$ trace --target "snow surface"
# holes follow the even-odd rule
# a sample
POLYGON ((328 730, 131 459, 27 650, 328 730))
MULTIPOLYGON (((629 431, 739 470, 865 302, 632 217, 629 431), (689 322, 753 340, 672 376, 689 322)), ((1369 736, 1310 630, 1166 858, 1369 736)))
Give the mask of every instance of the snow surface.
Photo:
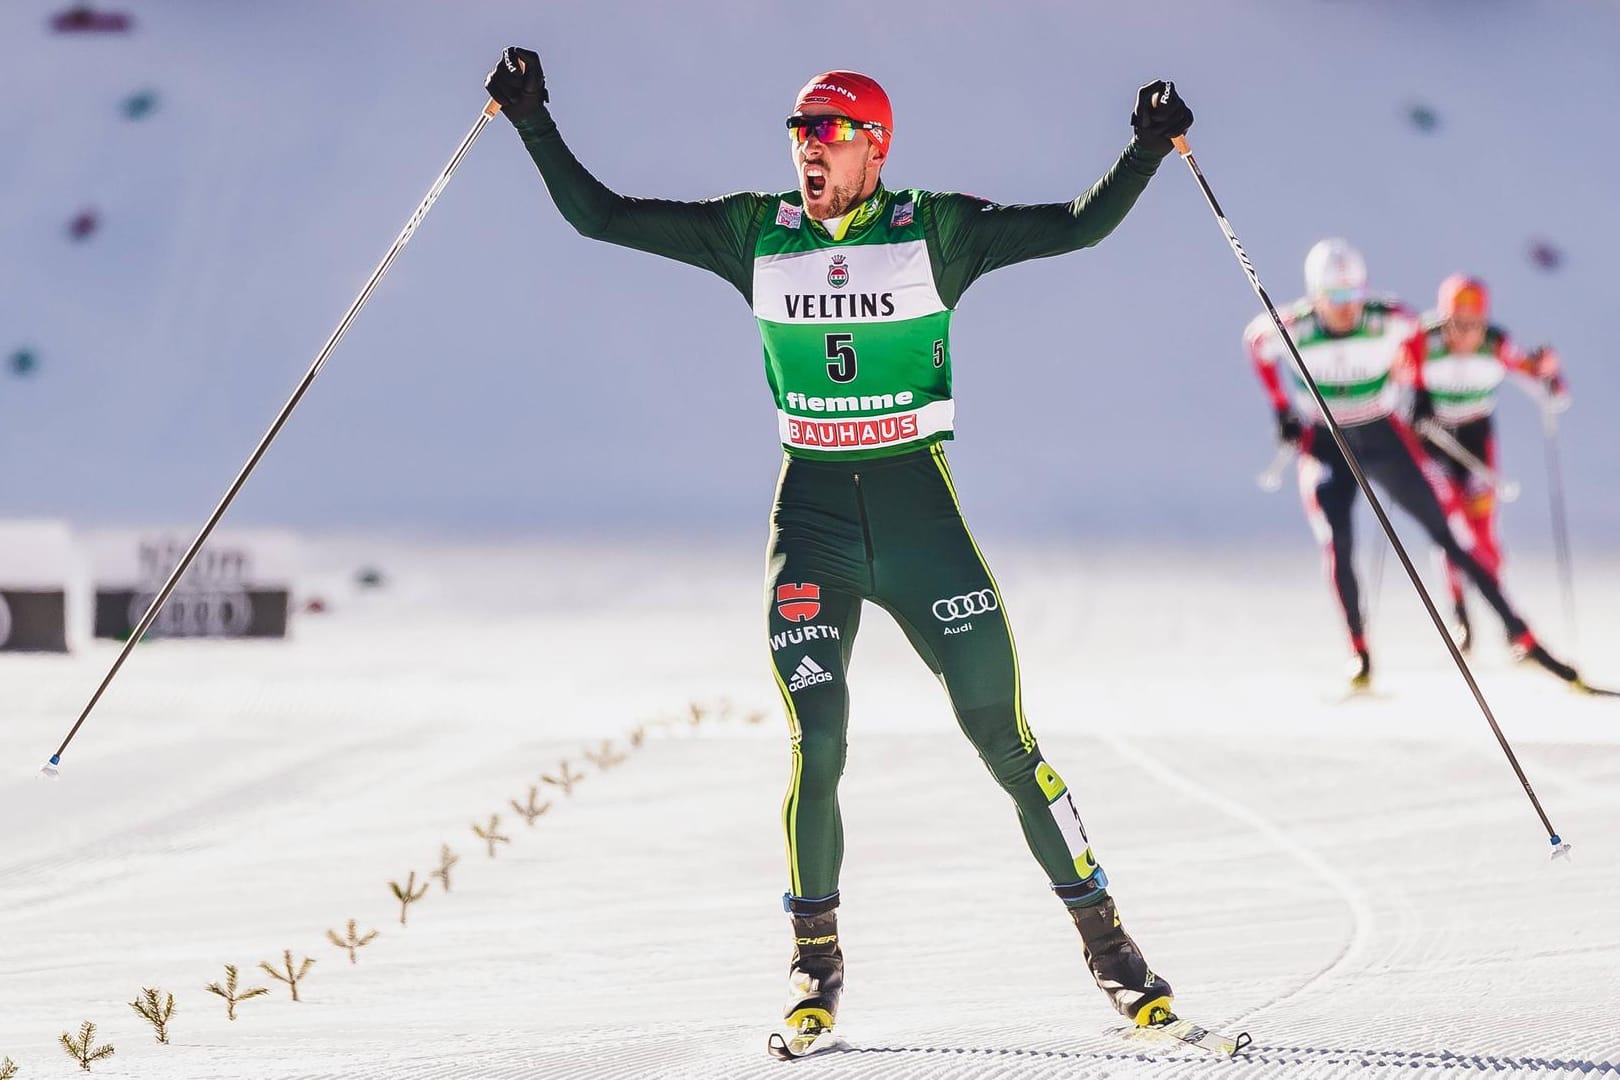
MULTIPOLYGON (((88 1018, 118 1051, 95 1075, 181 1078, 1411 1076, 1620 1072, 1620 704, 1572 696, 1543 674, 1512 667, 1483 615, 1478 677, 1555 824, 1575 845, 1573 861, 1551 863, 1543 830, 1410 591, 1388 565, 1374 609, 1382 697, 1333 705, 1343 660, 1329 600, 1306 541, 1281 551, 1101 550, 988 544, 1019 638, 1031 719, 1048 755, 1071 782, 1128 924, 1191 1018, 1253 1033, 1256 1046, 1241 1063, 1132 1045, 1084 972, 1073 930, 1022 843, 1012 812, 952 723, 941 692, 886 618, 865 620, 854 664, 842 926, 850 972, 841 1025, 859 1051, 786 1066, 766 1058, 763 1041, 781 1003, 788 946, 778 816, 788 759, 761 638, 759 548, 644 543, 459 545, 318 537, 305 594, 327 600, 326 614, 300 616, 287 643, 158 642, 139 647, 68 753, 58 783, 34 778, 114 656, 107 642, 70 657, 0 655, 0 1053, 21 1065, 20 1080, 81 1075, 55 1039, 88 1018), (433 868, 441 843, 461 854, 448 896, 434 885, 402 929, 386 882, 433 868), (530 828, 507 805, 566 759, 587 777, 530 828), (159 1046, 127 1005, 145 985, 177 995, 172 1046, 159 1046), (205 988, 230 962, 271 995, 242 1003, 235 1024, 205 988), (255 966, 287 950, 317 958, 297 1003, 255 966), (382 932, 354 966, 324 938, 350 918, 382 932), (490 860, 469 828, 496 812, 512 842, 490 860), (629 760, 604 772, 582 755, 610 738, 629 760), (351 582, 362 564, 382 568, 387 585, 364 591, 351 582), (636 724, 652 724, 640 750, 624 741, 636 724)), ((1612 661, 1620 641, 1620 576, 1597 563, 1583 566, 1583 655, 1612 661)), ((1547 566, 1510 564, 1521 600, 1555 638, 1557 592, 1547 566)))

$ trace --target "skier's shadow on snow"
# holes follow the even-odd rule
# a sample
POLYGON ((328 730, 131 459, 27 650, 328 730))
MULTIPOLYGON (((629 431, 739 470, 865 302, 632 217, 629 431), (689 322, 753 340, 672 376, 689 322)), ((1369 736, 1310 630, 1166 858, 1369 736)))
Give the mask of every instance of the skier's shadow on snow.
MULTIPOLYGON (((1387 1066, 1434 1069, 1455 1069, 1474 1073, 1519 1071, 1532 1069, 1548 1073, 1585 1073, 1620 1072, 1620 1062, 1488 1054, 1460 1054, 1449 1051, 1407 1051, 1383 1049, 1250 1045, 1229 1060, 1236 1063, 1343 1065, 1371 1068, 1387 1066)), ((1212 1063, 1221 1059, 1200 1051, 1133 1050, 1107 1051, 1052 1050, 1009 1047, 891 1046, 844 1046, 833 1053, 980 1057, 1012 1059, 1095 1061, 1101 1060, 1169 1062, 1176 1061, 1212 1063)))

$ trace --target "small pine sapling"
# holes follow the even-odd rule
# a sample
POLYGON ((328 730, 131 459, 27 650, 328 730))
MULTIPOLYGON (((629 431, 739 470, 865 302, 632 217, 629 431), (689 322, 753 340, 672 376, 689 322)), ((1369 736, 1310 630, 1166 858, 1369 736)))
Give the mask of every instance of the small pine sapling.
POLYGON ((612 740, 603 740, 600 747, 594 750, 588 749, 583 752, 586 757, 600 769, 605 771, 627 760, 626 756, 617 750, 612 740))
POLYGON ((0 1061, 0 1080, 12 1080, 17 1075, 18 1067, 8 1056, 0 1061))
POLYGON ((546 813, 551 805, 549 801, 542 804, 538 802, 538 785, 530 785, 526 803, 521 803, 515 799, 509 800, 510 804, 519 815, 523 817, 527 825, 532 827, 538 817, 546 813))
POLYGON ((460 861, 460 857, 446 844, 441 844, 440 864, 438 868, 430 872, 430 877, 439 879, 446 893, 451 892, 451 871, 455 864, 460 861))
POLYGON ((498 833, 499 821, 499 815, 492 815, 488 825, 482 827, 477 824, 472 825, 472 829, 487 845, 489 857, 494 858, 496 854, 496 845, 500 843, 510 843, 510 838, 498 833))
POLYGON ((637 724, 629 733, 627 737, 632 748, 640 748, 645 741, 647 734, 647 730, 645 724, 637 724))
POLYGON ((129 1004, 134 1011, 153 1026, 157 1043, 168 1044, 168 1023, 175 1011, 175 1001, 172 993, 160 996, 160 990, 143 987, 139 996, 129 1004))
POLYGON ((357 963, 357 950, 368 944, 379 935, 379 931, 373 930, 362 936, 357 933, 357 920, 351 918, 347 922, 347 936, 340 938, 334 930, 329 929, 327 933, 328 939, 337 947, 347 950, 352 965, 357 963))
POLYGON ((84 1071, 90 1071, 90 1063, 112 1056, 116 1051, 110 1043, 95 1047, 95 1025, 89 1021, 84 1021, 81 1026, 77 1040, 67 1032, 60 1033, 60 1041, 65 1051, 78 1062, 84 1071))
POLYGON ((698 727, 708 715, 708 709, 703 705, 695 701, 689 703, 687 721, 694 728, 698 727))
POLYGON ((544 782, 559 787, 565 795, 570 795, 574 786, 584 778, 583 774, 573 772, 571 764, 565 759, 560 765, 556 775, 544 774, 539 778, 544 782))
POLYGON ((267 987, 250 988, 238 991, 238 970, 236 965, 225 964, 226 979, 223 988, 219 982, 209 984, 205 989, 225 999, 227 1006, 227 1015, 229 1020, 234 1021, 236 1017, 235 1007, 239 1002, 270 993, 267 987))
POLYGON ((292 1002, 300 1002, 298 986, 310 967, 316 962, 313 958, 305 957, 295 972, 290 949, 284 950, 283 968, 279 969, 266 962, 260 962, 259 967, 272 977, 287 984, 290 989, 292 1002))
POLYGON ((402 886, 393 880, 389 882, 390 888, 400 903, 400 922, 402 926, 406 925, 408 908, 413 903, 421 899, 426 893, 428 886, 425 881, 420 887, 416 887, 416 875, 413 869, 409 874, 406 884, 402 886))

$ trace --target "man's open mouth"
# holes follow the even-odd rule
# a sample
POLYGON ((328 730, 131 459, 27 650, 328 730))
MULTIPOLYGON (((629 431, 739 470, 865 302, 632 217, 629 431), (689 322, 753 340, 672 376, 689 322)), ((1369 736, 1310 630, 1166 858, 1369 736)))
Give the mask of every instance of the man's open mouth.
POLYGON ((819 198, 826 189, 827 181, 826 171, 820 166, 812 164, 806 166, 804 172, 806 193, 813 198, 819 198))

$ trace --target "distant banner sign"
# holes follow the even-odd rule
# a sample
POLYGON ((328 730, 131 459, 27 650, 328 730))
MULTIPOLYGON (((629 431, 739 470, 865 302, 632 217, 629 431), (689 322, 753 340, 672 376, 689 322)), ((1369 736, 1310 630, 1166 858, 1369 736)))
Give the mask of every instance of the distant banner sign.
MULTIPOLYGON (((70 605, 82 605, 82 569, 66 521, 8 519, 0 521, 0 652, 46 651, 68 652, 70 635, 68 613, 70 605)), ((82 630, 82 622, 75 620, 75 626, 82 630)))
MULTIPOLYGON (((297 545, 283 533, 241 531, 214 535, 198 553, 146 633, 146 638, 281 638, 287 635, 297 545)), ((144 615, 192 540, 173 534, 121 531, 93 536, 91 544, 95 583, 93 634, 99 638, 127 639, 144 615)))
MULTIPOLYGON (((177 587, 147 632, 146 638, 218 637, 280 638, 286 636, 291 593, 286 589, 227 589, 203 590, 177 587)), ((94 634, 97 638, 126 639, 144 615, 156 595, 156 590, 111 589, 98 586, 95 593, 94 634)))
POLYGON ((66 595, 64 589, 18 589, 0 588, 0 652, 44 651, 51 652, 66 652, 68 648, 66 637, 66 595))

